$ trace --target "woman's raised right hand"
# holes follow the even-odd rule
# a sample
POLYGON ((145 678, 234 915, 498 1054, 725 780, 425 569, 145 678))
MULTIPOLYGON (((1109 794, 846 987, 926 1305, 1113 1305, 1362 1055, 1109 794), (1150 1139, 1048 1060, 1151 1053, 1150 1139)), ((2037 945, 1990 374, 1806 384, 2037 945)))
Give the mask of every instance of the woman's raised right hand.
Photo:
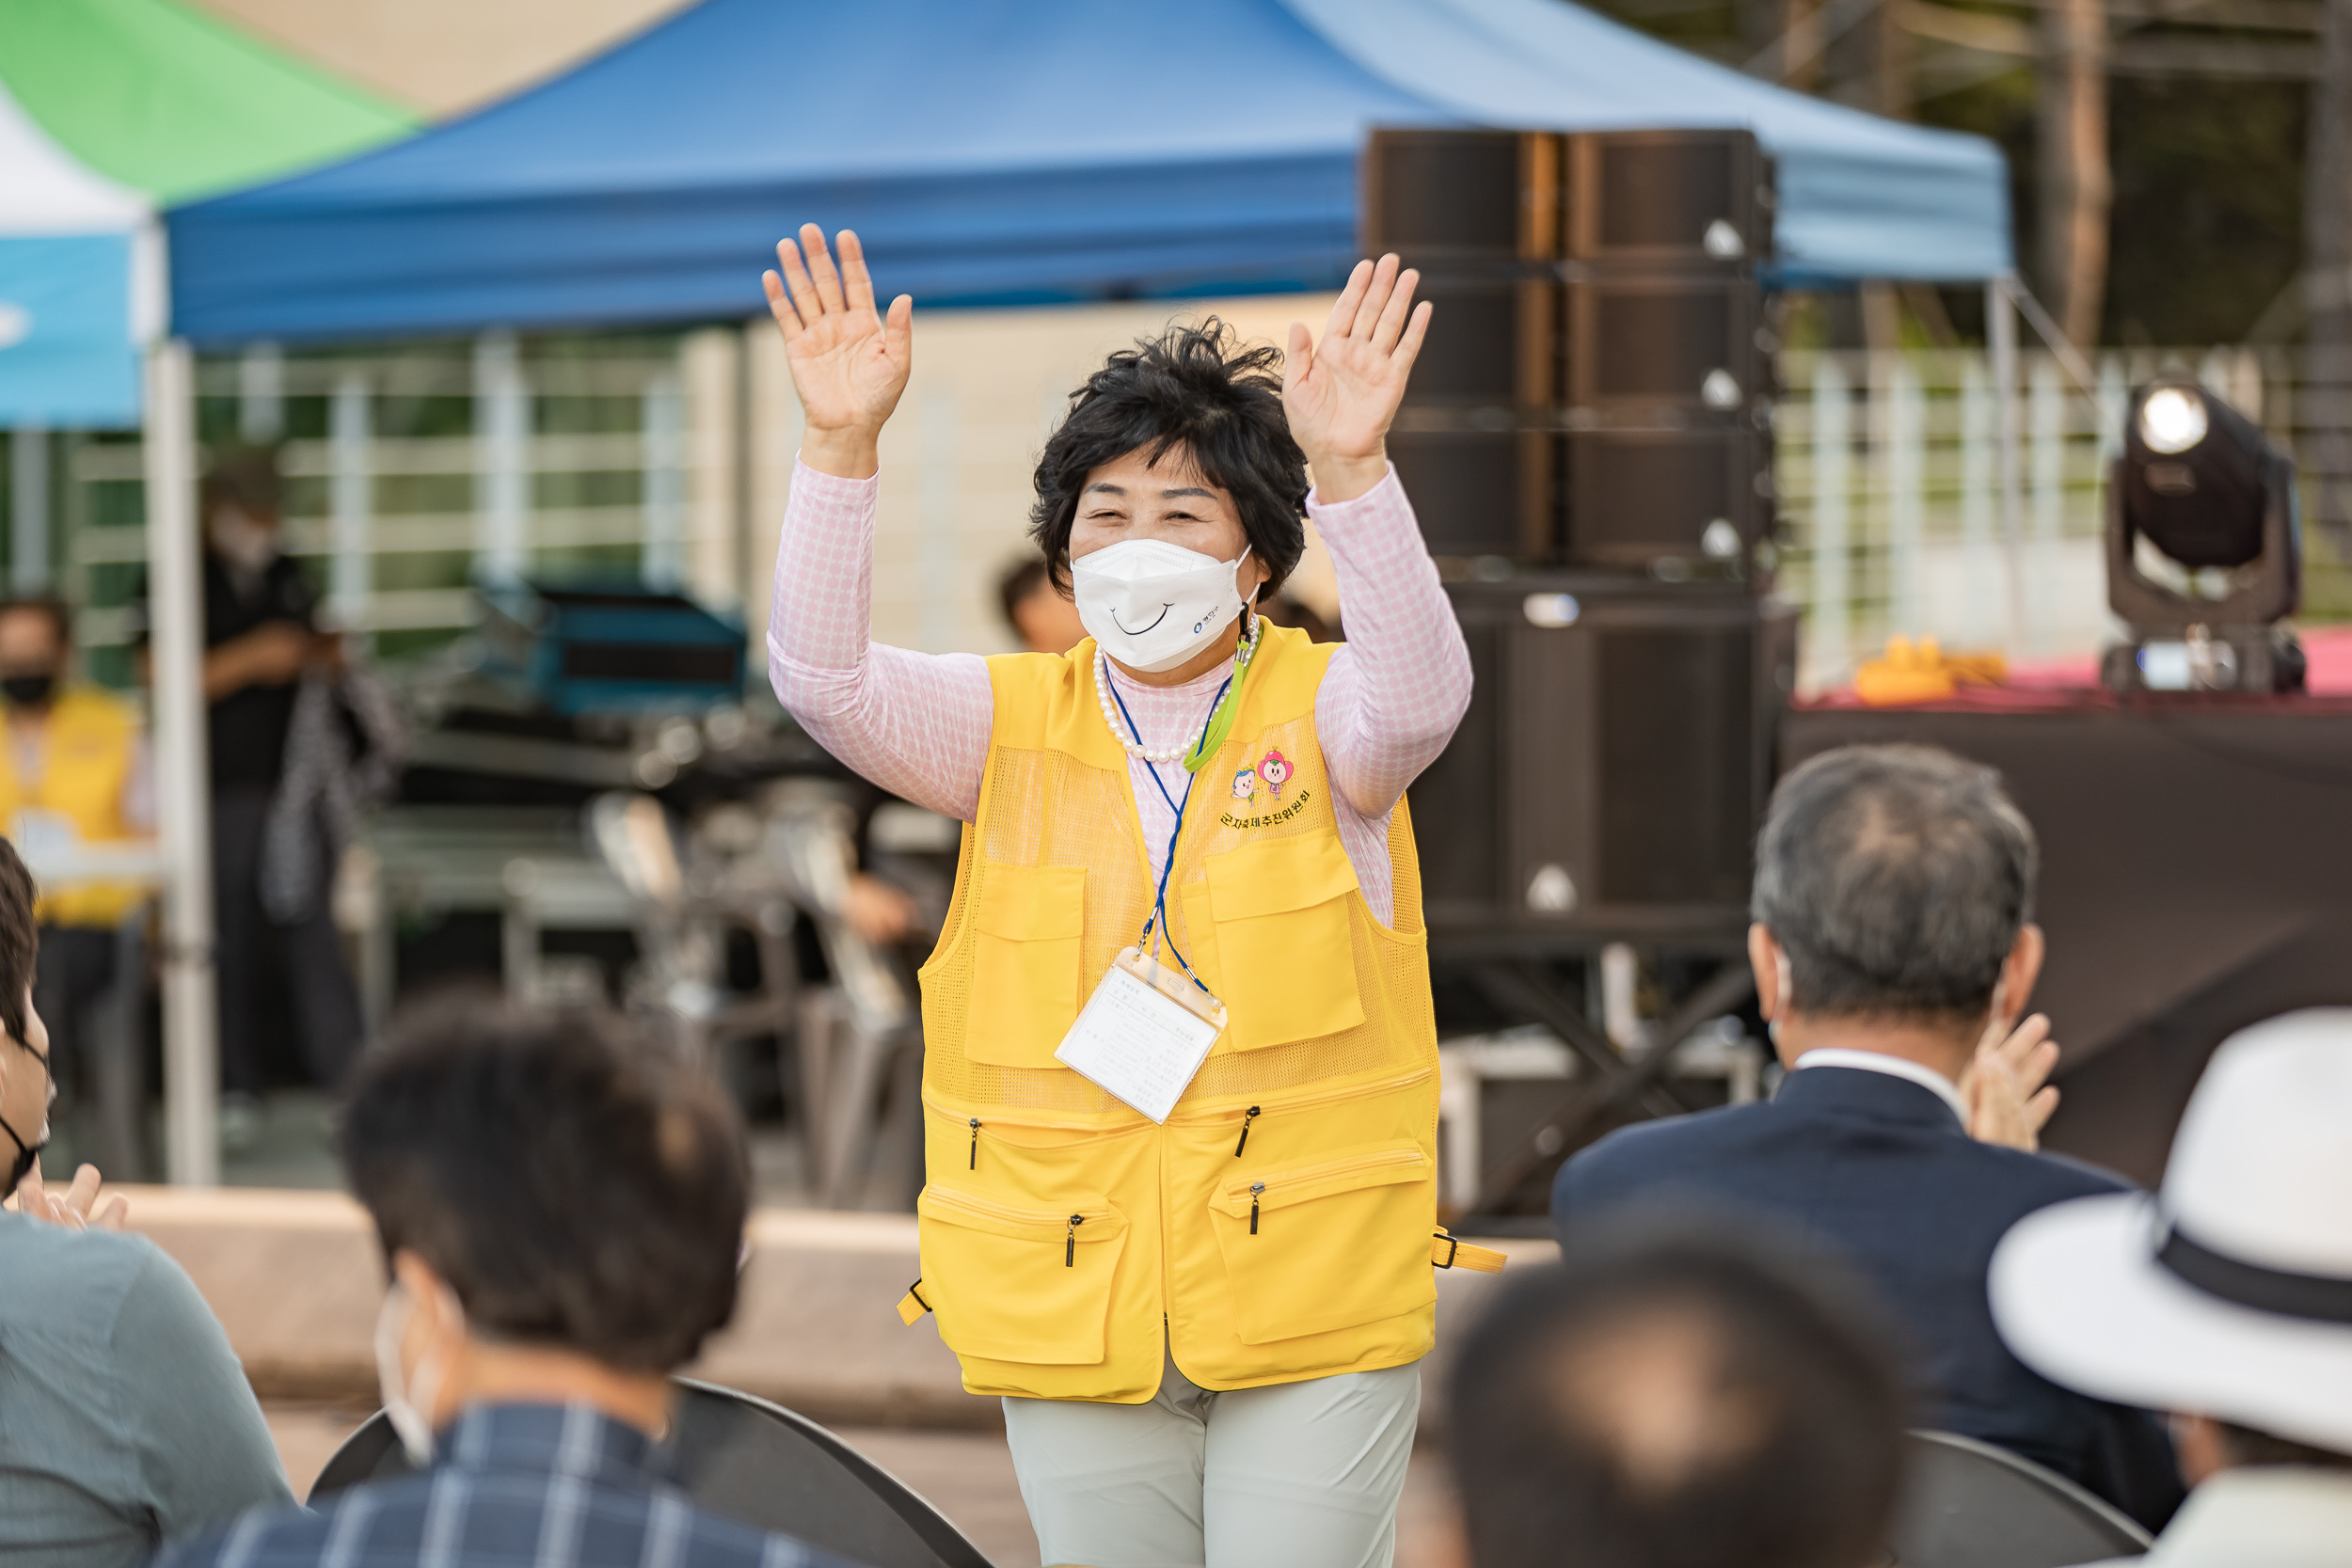
POLYGON ((764 290, 785 342, 787 357, 806 422, 803 459, 818 470, 865 479, 877 469, 876 440, 905 388, 912 360, 912 298, 902 294, 891 302, 886 317, 878 312, 872 283, 856 234, 844 229, 837 237, 840 265, 837 272, 820 229, 812 222, 776 246, 782 270, 763 273, 764 290))

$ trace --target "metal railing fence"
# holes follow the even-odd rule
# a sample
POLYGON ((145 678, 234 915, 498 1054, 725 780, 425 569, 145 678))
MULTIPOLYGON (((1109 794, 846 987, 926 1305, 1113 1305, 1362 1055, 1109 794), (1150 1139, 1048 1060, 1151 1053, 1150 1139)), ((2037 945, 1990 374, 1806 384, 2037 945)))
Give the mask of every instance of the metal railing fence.
MULTIPOLYGON (((240 440, 279 444, 289 549, 311 562, 330 617, 394 658, 449 639, 470 622, 474 580, 535 571, 643 573, 735 609, 767 563, 743 561, 739 339, 733 328, 682 334, 518 340, 504 334, 367 352, 281 354, 264 348, 198 364, 198 436, 211 449, 240 440)), ((2024 602, 2011 607, 2008 528, 1998 467, 1998 405, 1987 354, 1979 350, 1785 353, 1776 416, 1779 591, 1805 613, 1800 684, 1812 689, 1842 681, 1893 634, 1935 636, 1951 649, 2000 648, 2022 659, 2090 652, 2110 635, 2099 545, 2107 464, 2119 451, 2129 388, 2160 369, 2188 370, 2256 419, 2305 466, 2305 485, 2352 482, 2352 378, 2313 377, 2300 350, 2226 348, 2098 353, 2086 391, 2050 353, 2024 354, 2016 405, 2020 480, 2015 563, 2024 602), (2340 451, 2345 474, 2319 471, 2340 451)), ((82 608, 76 636, 100 679, 128 680, 134 597, 147 557, 141 450, 136 437, 19 432, 9 445, 8 580, 20 591, 51 583, 82 608)), ((2312 616, 2352 617, 2352 576, 2317 539, 2309 552, 2312 616)), ((877 598, 891 592, 888 574, 927 569, 914 559, 878 564, 877 598)))

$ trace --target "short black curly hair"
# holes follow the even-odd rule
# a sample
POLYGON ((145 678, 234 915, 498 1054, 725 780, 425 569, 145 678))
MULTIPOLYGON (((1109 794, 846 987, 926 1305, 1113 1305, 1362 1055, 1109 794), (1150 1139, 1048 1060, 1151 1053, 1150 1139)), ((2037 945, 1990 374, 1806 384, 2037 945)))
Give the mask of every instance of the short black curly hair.
POLYGON ((1295 566, 1304 550, 1304 505, 1309 487, 1304 452, 1290 434, 1281 402, 1280 351, 1271 344, 1247 345, 1230 325, 1213 315, 1197 325, 1172 325, 1159 336, 1117 352, 1071 396, 1069 414, 1048 441, 1036 468, 1031 531, 1057 587, 1069 586, 1069 539, 1088 474, 1125 454, 1148 447, 1153 463, 1181 447, 1204 479, 1232 495, 1252 551, 1270 572, 1263 595, 1269 598, 1295 566))
POLYGON ((406 1011, 357 1064, 342 1120, 342 1151, 351 1190, 373 1219, 388 1270, 396 1252, 411 1249, 450 1284, 473 1325, 502 1339, 564 1348, 623 1370, 664 1374, 690 1360, 734 1312, 751 1178, 739 1117, 713 1078, 606 1011, 537 1008, 459 990, 406 1011))

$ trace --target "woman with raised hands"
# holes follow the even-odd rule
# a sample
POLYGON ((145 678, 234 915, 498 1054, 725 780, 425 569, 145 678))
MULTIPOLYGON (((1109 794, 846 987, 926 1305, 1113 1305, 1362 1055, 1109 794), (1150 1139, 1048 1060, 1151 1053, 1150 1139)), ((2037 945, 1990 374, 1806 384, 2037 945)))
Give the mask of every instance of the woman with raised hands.
POLYGON ((1443 750, 1470 698, 1469 655, 1384 444, 1432 312, 1393 256, 1356 266, 1319 341, 1294 324, 1286 351, 1244 344, 1213 317, 1118 351, 1076 390, 1037 465, 1032 533, 1090 635, 1068 655, 927 655, 867 642, 880 434, 906 385, 914 353, 911 299, 880 309, 858 239, 806 226, 764 280, 806 420, 780 543, 768 647, 776 693, 816 740, 878 785, 967 823, 952 910, 923 975, 927 1184, 920 1201, 922 1274, 901 1314, 933 1312, 973 1393, 1003 1395, 1009 1442, 1045 1561, 1096 1564, 1387 1564, 1433 1327, 1434 1265, 1500 1263, 1436 1227, 1437 1048, 1406 785, 1443 750), (1254 613, 1299 562, 1311 515, 1334 560, 1349 641, 1319 645, 1254 613))

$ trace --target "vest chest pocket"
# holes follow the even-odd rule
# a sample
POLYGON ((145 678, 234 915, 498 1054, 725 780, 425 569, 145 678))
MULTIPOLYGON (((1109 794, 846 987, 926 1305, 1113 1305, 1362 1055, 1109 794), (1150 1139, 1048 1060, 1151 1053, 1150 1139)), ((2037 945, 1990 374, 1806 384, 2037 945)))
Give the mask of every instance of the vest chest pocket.
POLYGON ((1073 1195, 1070 1209, 1048 1211, 1014 1206, 954 1189, 930 1185, 919 1197, 921 1274, 946 1344, 961 1354, 1032 1365, 1092 1365, 1104 1360, 1106 1325, 1115 1271, 1123 1246, 1126 1220, 1100 1196, 1073 1195))
POLYGON ((1226 1182, 1211 1198, 1212 1222, 1232 1286, 1239 1338, 1257 1345, 1378 1321, 1416 1310, 1436 1299, 1428 1240, 1435 1220, 1433 1166, 1419 1144, 1404 1143, 1342 1149, 1320 1159, 1256 1171, 1226 1182))
POLYGON ((963 1051, 968 1059, 992 1065, 1030 1069, 1057 1067, 1052 1055, 1074 1021, 1080 1005, 1086 870, 1083 866, 1020 866, 985 863, 974 908, 974 967, 963 1051))
POLYGON ((1250 1050, 1337 1033, 1364 1023, 1349 924, 1348 896, 1359 887, 1355 872, 1336 833, 1314 833, 1255 843, 1205 859, 1205 872, 1215 927, 1218 977, 1232 1018, 1229 1033, 1236 1049, 1250 1050))

